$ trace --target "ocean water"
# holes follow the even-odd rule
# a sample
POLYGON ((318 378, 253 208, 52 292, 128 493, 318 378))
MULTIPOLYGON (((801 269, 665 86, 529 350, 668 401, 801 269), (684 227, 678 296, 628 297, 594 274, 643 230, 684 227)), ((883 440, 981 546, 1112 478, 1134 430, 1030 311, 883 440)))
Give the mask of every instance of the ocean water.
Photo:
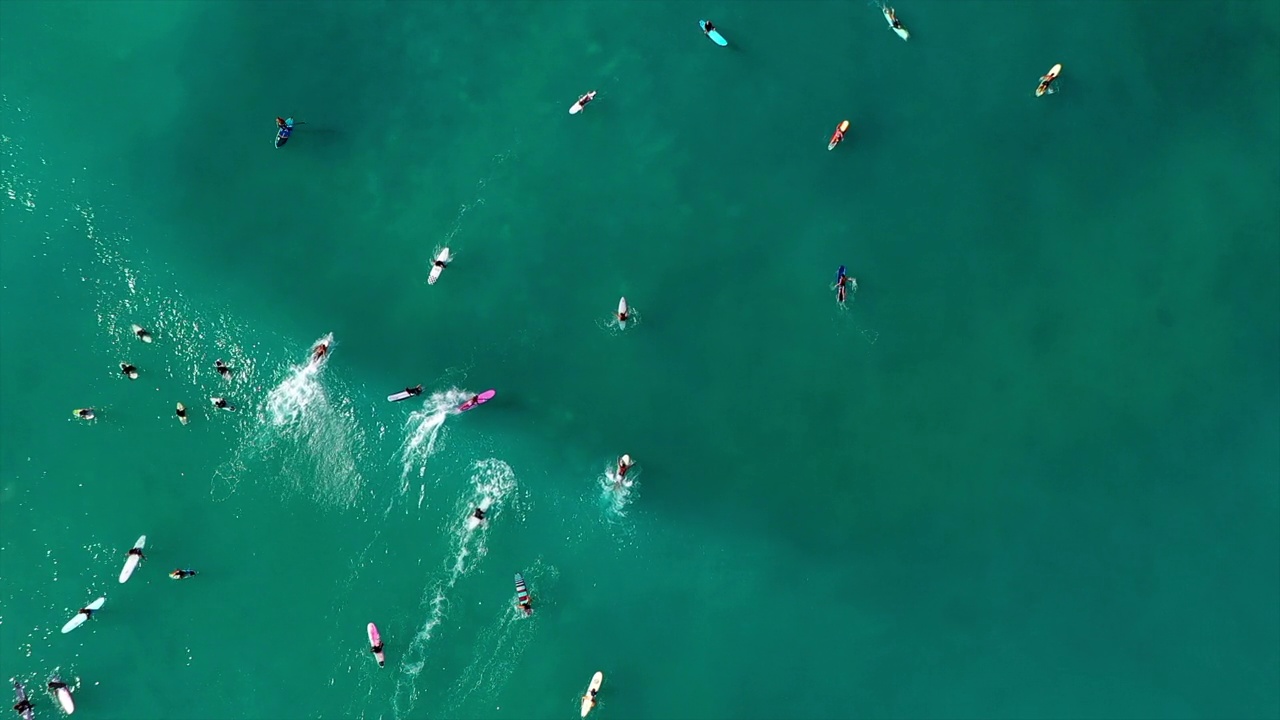
POLYGON ((73 679, 80 715, 105 718, 571 718, 593 672, 605 673, 597 718, 1280 718, 1280 40, 1280 3, 923 2, 897 6, 912 40, 895 38, 873 3, 256 3, 3 2, 0 13, 0 669, 32 687, 40 717, 57 712, 41 685, 54 671, 73 679), (115 579, 130 543, 145 532, 148 559, 125 586, 115 579), (840 308, 829 285, 840 263, 858 278, 858 292, 840 308), (108 602, 86 626, 63 636, 60 624, 99 594, 108 602), (537 613, 527 620, 513 607, 513 572, 528 578, 537 613), (609 467, 623 451, 638 459, 630 487, 615 491, 609 467), (275 115, 302 120, 286 148, 272 149, 275 115), (431 258, 446 245, 456 257, 437 285, 425 284, 431 258), (487 523, 468 533, 465 516, 484 495, 496 499, 487 523), (711 17, 731 43, 725 50, 699 37, 697 19, 711 17), (1039 75, 1063 62, 1057 94, 1032 97, 1039 75), (364 625, 380 625, 388 666, 369 657, 364 625), (491 386, 495 400, 462 416, 450 408, 491 386), (610 322, 623 294, 636 312, 625 331, 610 322), (307 367, 311 345, 332 337, 328 362, 307 367), (421 382, 423 396, 389 405, 386 394, 421 382), (579 117, 565 112, 589 88, 600 95, 579 117), (844 118, 853 128, 833 153, 824 144, 844 118), (164 576, 178 566, 201 574, 178 584, 164 576), (226 396, 237 412, 214 412, 209 397, 226 396), (134 322, 154 332, 149 346, 131 337, 134 322), (99 411, 94 424, 70 418, 85 405, 99 411), (218 357, 235 368, 230 382, 212 371, 218 357), (139 366, 137 382, 119 376, 120 361, 139 366))

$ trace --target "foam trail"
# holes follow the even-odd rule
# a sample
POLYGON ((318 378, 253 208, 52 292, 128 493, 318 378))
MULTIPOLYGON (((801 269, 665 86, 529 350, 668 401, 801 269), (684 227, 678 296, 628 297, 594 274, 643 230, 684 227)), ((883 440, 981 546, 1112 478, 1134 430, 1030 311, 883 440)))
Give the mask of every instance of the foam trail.
POLYGON ((494 457, 476 462, 473 467, 471 492, 460 495, 456 504, 455 521, 449 526, 454 538, 454 554, 443 578, 432 586, 430 591, 424 595, 424 603, 428 610, 427 620, 411 640, 404 654, 392 704, 395 717, 402 717, 413 709, 420 694, 415 681, 425 666, 427 655, 427 645, 448 611, 449 594, 463 575, 475 565, 469 560, 473 555, 477 561, 487 553, 487 536, 492 525, 499 514, 503 501, 516 487, 515 475, 508 464, 494 457), (485 520, 473 529, 468 522, 471 512, 485 496, 492 501, 485 520))
MULTIPOLYGON (((412 412, 406 420, 406 438, 401 447, 402 479, 401 494, 405 494, 409 488, 411 475, 416 469, 418 479, 425 475, 427 461, 439 448, 438 444, 445 420, 451 415, 457 414, 457 407, 473 394, 455 387, 450 389, 433 393, 425 400, 423 409, 412 412)), ((419 506, 425 490, 424 485, 420 493, 419 506)))

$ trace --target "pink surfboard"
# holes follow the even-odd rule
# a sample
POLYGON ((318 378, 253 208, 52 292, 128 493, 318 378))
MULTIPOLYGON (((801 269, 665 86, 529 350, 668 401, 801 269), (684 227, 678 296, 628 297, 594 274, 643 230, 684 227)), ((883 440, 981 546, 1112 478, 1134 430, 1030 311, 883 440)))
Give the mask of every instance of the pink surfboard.
POLYGON ((493 398, 496 394, 496 390, 490 389, 465 402, 458 407, 459 412, 468 410, 493 398))
POLYGON ((380 667, 385 667, 385 655, 381 648, 382 643, 380 637, 378 629, 375 624, 371 622, 367 627, 368 637, 371 649, 380 667))

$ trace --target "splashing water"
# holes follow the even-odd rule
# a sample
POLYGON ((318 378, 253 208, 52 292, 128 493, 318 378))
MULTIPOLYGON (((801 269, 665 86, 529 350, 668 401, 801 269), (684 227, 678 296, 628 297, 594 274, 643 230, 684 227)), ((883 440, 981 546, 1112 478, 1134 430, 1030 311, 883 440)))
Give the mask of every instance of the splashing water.
POLYGON ((487 535, 503 501, 516 487, 516 477, 508 464, 495 457, 474 462, 470 492, 459 496, 457 519, 450 526, 454 539, 454 551, 452 560, 443 578, 434 584, 424 596, 424 603, 428 610, 428 618, 410 642, 405 651, 401 677, 397 681, 393 702, 395 717, 402 717, 413 709, 420 694, 416 681, 426 662, 427 646, 434 632, 447 614, 450 593, 462 576, 476 565, 467 561, 473 556, 478 560, 487 554, 487 535), (491 499, 490 509, 484 521, 475 526, 468 522, 471 511, 484 496, 491 499))

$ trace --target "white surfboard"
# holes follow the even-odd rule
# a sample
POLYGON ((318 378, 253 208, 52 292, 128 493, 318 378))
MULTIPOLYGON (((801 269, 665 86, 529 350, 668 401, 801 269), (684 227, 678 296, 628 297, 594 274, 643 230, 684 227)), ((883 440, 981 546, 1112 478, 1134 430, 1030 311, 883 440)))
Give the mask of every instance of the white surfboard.
POLYGON ((629 307, 625 297, 621 297, 619 301, 616 312, 618 319, 620 328, 625 329, 627 320, 622 318, 629 316, 629 307))
MULTIPOLYGON (((442 273, 444 267, 433 263, 428 280, 428 284, 435 284, 442 273)), ((449 247, 444 247, 434 260, 438 262, 448 263, 450 259, 449 252, 449 247)))
MULTIPOLYGON (((64 634, 68 633, 85 623, 90 617, 83 613, 77 612, 63 627, 61 631, 64 634)), ((105 604, 105 597, 100 597, 89 604, 84 608, 95 612, 105 604)))
MULTIPOLYGON (((127 581, 139 564, 142 558, 138 555, 129 553, 119 577, 119 582, 123 584, 127 581)), ((141 551, 145 546, 146 536, 144 535, 139 537, 133 548, 141 551)))
MULTIPOLYGON (((467 518, 466 525, 467 530, 471 531, 475 529, 480 525, 482 521, 478 519, 472 514, 467 518)), ((486 495, 478 506, 480 510, 487 512, 493 503, 493 498, 487 495, 486 495)))
MULTIPOLYGON (((72 695, 70 691, 69 687, 59 687, 54 692, 64 712, 69 715, 74 713, 75 707, 72 695)), ((60 677, 56 675, 50 679, 55 682, 61 682, 60 677)))
POLYGON ((597 671, 592 678, 586 694, 582 697, 581 712, 581 717, 585 718, 595 705, 594 699, 592 695, 593 691, 598 692, 602 684, 604 673, 597 671))
POLYGON ((905 41, 909 39, 910 33, 900 22, 898 27, 894 27, 894 20, 895 12, 893 8, 886 5, 882 7, 883 14, 891 29, 900 37, 905 41))
MULTIPOLYGON (((585 104, 581 98, 572 105, 569 111, 569 114, 573 115, 583 110, 585 104)), ((597 91, 593 90, 585 95, 586 102, 593 100, 596 95, 597 91)))
POLYGON ((151 343, 153 339, 149 333, 139 325, 135 324, 131 326, 131 328, 134 334, 145 343, 151 343))
POLYGON ((1042 76, 1041 81, 1036 90, 1036 97, 1043 96, 1047 92, 1051 94, 1055 91, 1052 90, 1051 83, 1058 77, 1062 69, 1062 64, 1055 64, 1045 76, 1042 76))

